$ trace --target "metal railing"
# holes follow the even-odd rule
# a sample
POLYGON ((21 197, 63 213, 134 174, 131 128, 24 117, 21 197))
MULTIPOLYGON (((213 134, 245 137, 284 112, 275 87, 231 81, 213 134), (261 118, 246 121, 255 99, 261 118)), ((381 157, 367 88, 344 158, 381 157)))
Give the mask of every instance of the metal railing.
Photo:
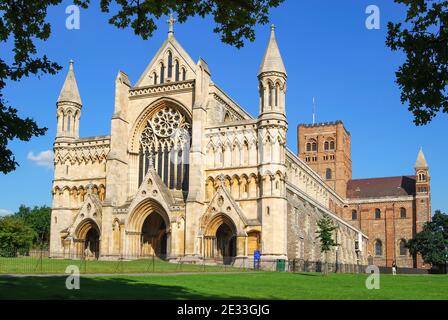
MULTIPOLYGON (((65 274, 68 267, 77 267, 82 274, 96 274, 177 273, 235 272, 252 272, 256 271, 275 272, 325 272, 325 266, 323 262, 308 261, 299 259, 287 260, 266 260, 262 258, 257 262, 253 257, 238 258, 232 257, 206 258, 187 256, 147 255, 143 256, 121 255, 114 255, 102 256, 98 258, 94 255, 89 256, 63 253, 56 253, 45 250, 36 250, 24 252, 16 251, 7 252, 3 250, 0 254, 0 274, 65 274)), ((336 264, 328 263, 327 268, 328 272, 364 273, 367 266, 347 264, 336 264)))

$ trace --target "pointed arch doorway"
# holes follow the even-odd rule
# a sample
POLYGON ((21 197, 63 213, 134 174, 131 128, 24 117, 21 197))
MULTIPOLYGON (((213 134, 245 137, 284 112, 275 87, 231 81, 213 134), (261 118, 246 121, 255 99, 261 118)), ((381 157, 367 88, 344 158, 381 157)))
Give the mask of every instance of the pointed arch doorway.
POLYGON ((142 246, 141 251, 143 257, 146 257, 154 255, 160 258, 165 259, 167 255, 167 227, 165 222, 162 216, 158 212, 153 212, 146 218, 142 226, 141 245, 142 246))
POLYGON ((76 233, 77 237, 76 241, 77 245, 76 251, 78 257, 82 258, 99 259, 100 253, 100 237, 101 233, 97 223, 90 219, 87 219, 80 224, 78 228, 76 233))
POLYGON ((220 214, 213 219, 207 226, 204 238, 204 255, 206 259, 214 259, 217 261, 228 265, 233 263, 237 253, 237 236, 236 227, 232 220, 227 216, 223 214, 220 214))
POLYGON ((128 219, 126 230, 127 239, 126 244, 127 255, 132 257, 141 258, 156 256, 162 259, 168 259, 171 253, 171 225, 169 216, 163 206, 157 201, 151 198, 147 198, 139 203, 132 211, 128 219))

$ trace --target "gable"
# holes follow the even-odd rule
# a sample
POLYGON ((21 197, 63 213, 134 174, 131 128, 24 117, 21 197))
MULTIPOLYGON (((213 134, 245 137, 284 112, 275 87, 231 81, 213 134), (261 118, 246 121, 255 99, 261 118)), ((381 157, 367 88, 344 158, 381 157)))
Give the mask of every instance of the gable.
MULTIPOLYGON (((195 78, 196 74, 196 65, 187 52, 183 48, 175 38, 172 36, 167 38, 143 73, 135 86, 136 87, 144 87, 154 85, 154 75, 156 75, 158 80, 157 83, 160 83, 160 75, 162 62, 166 70, 168 66, 168 55, 171 51, 173 64, 173 73, 172 82, 175 81, 174 74, 175 72, 176 60, 179 64, 180 71, 185 68, 186 74, 186 80, 191 80, 195 78)), ((180 81, 183 80, 181 71, 180 81)), ((165 83, 167 82, 165 77, 165 83)))
POLYGON ((233 198, 229 192, 224 186, 220 186, 212 199, 207 207, 204 214, 201 219, 201 223, 200 226, 202 230, 199 231, 203 233, 209 222, 213 220, 217 215, 224 214, 230 218, 235 225, 237 229, 238 234, 245 234, 244 228, 250 223, 247 219, 239 206, 233 198))

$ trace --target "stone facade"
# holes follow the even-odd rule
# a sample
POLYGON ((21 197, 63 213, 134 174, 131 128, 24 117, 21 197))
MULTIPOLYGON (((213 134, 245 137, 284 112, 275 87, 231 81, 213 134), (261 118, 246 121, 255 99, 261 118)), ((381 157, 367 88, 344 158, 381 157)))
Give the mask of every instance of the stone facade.
POLYGON ((299 157, 321 176, 331 188, 335 190, 343 199, 342 204, 333 203, 335 213, 356 228, 363 231, 369 238, 366 254, 376 265, 391 267, 394 260, 399 267, 430 267, 423 264, 421 257, 411 257, 405 247, 406 241, 412 239, 417 232, 421 231, 423 224, 431 219, 429 168, 422 150, 419 152, 415 166, 415 175, 407 176, 352 180, 351 148, 350 135, 341 121, 337 122, 298 126, 298 139, 299 157))
POLYGON ((54 143, 55 161, 50 249, 54 257, 80 257, 89 252, 100 259, 136 258, 155 255, 168 259, 189 258, 192 262, 207 259, 237 264, 249 260, 256 249, 261 250, 263 262, 279 259, 321 260, 321 256, 316 236, 316 221, 325 213, 331 216, 339 227, 335 235, 341 245, 338 255, 340 263, 366 264, 367 236, 358 228, 337 216, 346 202, 315 171, 287 148, 286 134, 288 127, 285 102, 287 75, 272 27, 269 43, 258 74, 260 98, 260 111, 257 118, 252 117, 213 82, 207 63, 201 58, 196 64, 177 41, 171 27, 167 38, 136 84, 132 85, 125 72, 119 72, 116 79, 115 108, 111 122, 111 135, 106 137, 80 138, 79 131, 82 103, 76 82, 72 62, 57 105, 58 133, 54 143))

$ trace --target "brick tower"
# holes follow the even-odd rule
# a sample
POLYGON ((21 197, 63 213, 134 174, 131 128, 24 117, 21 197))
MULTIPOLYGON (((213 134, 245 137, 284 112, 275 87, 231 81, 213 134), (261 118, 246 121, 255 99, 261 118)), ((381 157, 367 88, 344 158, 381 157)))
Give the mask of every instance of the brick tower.
POLYGON ((351 138, 350 134, 345 128, 341 120, 335 122, 310 125, 300 124, 298 127, 298 157, 304 161, 326 181, 328 185, 336 191, 342 197, 346 198, 347 183, 352 177, 351 144, 351 138))

